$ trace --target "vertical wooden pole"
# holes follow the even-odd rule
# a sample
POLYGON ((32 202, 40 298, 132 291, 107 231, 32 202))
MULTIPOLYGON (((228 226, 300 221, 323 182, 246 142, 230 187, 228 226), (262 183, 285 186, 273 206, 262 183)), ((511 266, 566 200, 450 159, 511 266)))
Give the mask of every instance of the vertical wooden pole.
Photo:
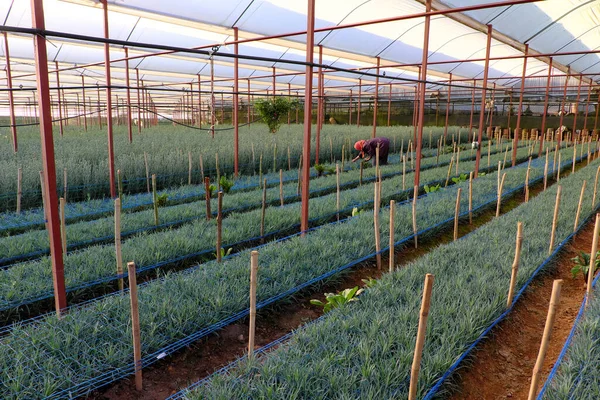
POLYGON ((510 283, 506 307, 507 309, 511 307, 514 295, 514 291, 516 283, 518 272, 520 258, 522 246, 523 236, 522 230, 523 226, 521 222, 518 222, 517 227, 515 254, 514 260, 512 266, 510 283))
POLYGON ((280 169, 279 179, 280 181, 279 188, 280 202, 280 206, 283 207, 284 205, 283 185, 283 171, 284 170, 280 169))
POLYGON ((402 172, 402 189, 405 190, 406 190, 405 180, 406 174, 406 157, 403 153, 402 158, 402 165, 403 163, 402 172))
POLYGON ((21 209, 22 191, 22 168, 20 167, 18 168, 17 181, 17 198, 16 213, 19 214, 21 213, 21 209))
POLYGON ((339 212, 340 210, 340 170, 339 163, 336 163, 336 207, 337 219, 339 222, 340 216, 339 212))
POLYGON ((207 218, 205 219, 210 220, 212 216, 211 209, 211 202, 210 183, 210 179, 209 177, 205 177, 204 179, 205 193, 206 217, 207 218))
POLYGON ((553 216, 552 227, 551 232, 551 236, 549 248, 549 254, 553 254, 552 253, 554 247, 555 237, 556 228, 558 220, 558 215, 560 203, 561 190, 561 186, 559 185, 558 184, 557 191, 555 205, 553 216))
POLYGON ((261 224, 260 231, 261 241, 264 241, 265 227, 266 206, 267 188, 267 181, 268 180, 264 179, 263 189, 262 196, 262 203, 261 220, 261 224))
POLYGON ((529 200, 530 191, 529 190, 529 184, 530 170, 531 156, 529 159, 529 163, 527 167, 526 175, 525 180, 525 198, 524 200, 526 204, 529 200))
POLYGON ((488 155, 487 159, 488 163, 488 168, 492 167, 491 166, 491 152, 492 142, 490 139, 488 142, 488 155))
POLYGON ((420 186, 416 185, 414 187, 413 197, 412 208, 412 216, 413 228, 414 240, 415 248, 418 248, 418 232, 417 227, 416 210, 419 187, 420 186))
POLYGON ((411 370, 409 392, 408 400, 415 400, 417 393, 418 376, 419 374, 423 348, 424 347, 427 322, 430 308, 432 288, 434 277, 432 274, 427 274, 425 280, 420 315, 417 335, 413 360, 411 370))
POLYGON ((379 215, 380 209, 379 186, 380 184, 377 179, 374 184, 374 230, 376 253, 376 259, 377 269, 380 270, 382 266, 381 261, 381 256, 380 252, 381 248, 380 239, 380 232, 379 215))
POLYGON ((256 311, 256 294, 257 284, 258 262, 258 251, 252 251, 251 254, 250 289, 250 293, 249 297, 250 301, 249 314, 249 330, 248 353, 249 357, 252 357, 254 353, 255 333, 256 311))
POLYGON ((546 148, 546 154, 544 170, 544 175, 543 179, 544 191, 546 190, 547 186, 548 169, 549 153, 549 148, 546 148))
POLYGON ((585 192, 587 182, 588 181, 584 180, 582 186, 576 214, 575 218, 574 227, 574 232, 576 232, 579 224, 580 213, 584 194, 585 192))
POLYGON ((454 160, 454 156, 452 156, 452 157, 449 164, 447 174, 445 185, 445 187, 447 187, 449 183, 450 179, 450 177, 454 160))
POLYGON ((155 225, 159 225, 158 208, 158 202, 156 184, 156 174, 152 174, 152 189, 153 197, 154 217, 154 221, 155 225))
POLYGON ((497 200, 496 217, 499 217, 500 213, 501 203, 502 197, 503 185, 505 181, 506 175, 506 173, 503 173, 499 186, 498 185, 497 200))
POLYGON ((458 188, 456 202, 455 208, 454 225, 454 240, 455 242, 458 238, 459 215, 460 211, 460 201, 462 188, 458 188))
POLYGON ((472 218, 473 210, 472 206, 473 178, 473 172, 470 172, 469 179, 469 195, 468 199, 469 215, 469 224, 472 225, 472 218))
POLYGON ((219 190, 218 195, 218 203, 217 208, 218 206, 217 215, 217 229, 216 248, 217 262, 221 263, 222 259, 222 255, 221 251, 222 245, 222 219, 223 217, 222 212, 222 208, 223 192, 219 190))
POLYGON ((592 294, 593 279, 595 271, 595 267, 598 249, 598 242, 600 230, 600 214, 596 214, 596 217, 594 230, 592 246, 590 256, 590 263, 588 268, 588 272, 586 294, 587 294, 586 301, 586 308, 590 301, 592 294))
POLYGON ((60 205, 60 214, 61 234, 62 250, 64 255, 66 255, 67 251, 67 244, 66 227, 65 206, 66 202, 64 198, 62 196, 59 203, 60 205))
POLYGON ((390 203, 389 232, 389 272, 393 271, 395 267, 395 201, 391 199, 390 203))
POLYGON ((544 361, 555 318, 556 310, 558 307, 560 301, 561 289, 563 280, 554 280, 552 292, 546 321, 543 334, 540 348, 536 362, 533 371, 529 393, 528 400, 534 400, 536 397, 540 378, 540 374, 544 361))
POLYGON ((559 152, 558 157, 558 162, 556 174, 556 179, 557 183, 560 182, 561 164, 561 155, 559 152))
POLYGON ((203 160, 203 156, 204 155, 200 154, 199 159, 200 174, 201 178, 200 183, 201 185, 203 183, 205 179, 204 172, 203 160))
POLYGON ((573 153, 572 166, 572 173, 575 173, 575 167, 577 156, 577 140, 575 140, 575 143, 573 147, 574 151, 573 153))
POLYGON ((128 273, 130 296, 131 315, 132 323, 132 334, 134 354, 135 382, 137 391, 143 390, 142 377, 141 340, 140 335, 139 310, 138 305, 137 285, 136 272, 136 267, 134 262, 127 263, 128 273))
POLYGON ((144 152, 144 160, 146 176, 147 192, 150 193, 150 178, 148 160, 148 156, 146 152, 144 152))
POLYGON ((118 284, 119 290, 123 291, 124 284, 123 277, 120 275, 123 275, 123 269, 122 254, 121 245, 122 247, 121 238, 121 199, 117 198, 114 202, 114 221, 115 243, 115 254, 117 270, 117 275, 119 275, 118 284))

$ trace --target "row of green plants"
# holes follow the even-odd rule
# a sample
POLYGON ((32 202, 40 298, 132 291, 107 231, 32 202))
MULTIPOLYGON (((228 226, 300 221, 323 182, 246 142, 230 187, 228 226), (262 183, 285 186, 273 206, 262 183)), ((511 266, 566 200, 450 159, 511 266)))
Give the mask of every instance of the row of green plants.
MULTIPOLYGON (((63 389, 62 397, 84 393, 99 381, 115 380, 122 376, 119 368, 131 365, 132 344, 128 296, 126 292, 94 301, 82 307, 72 309, 59 321, 53 314, 31 322, 12 325, 0 340, 0 396, 7 399, 44 397, 63 389)), ((151 281, 138 289, 143 357, 150 362, 174 349, 188 336, 247 309, 249 250, 219 262, 211 261, 185 272, 167 274, 163 279, 151 281)), ((375 251, 372 213, 362 213, 342 223, 324 226, 302 237, 296 236, 284 241, 269 243, 260 249, 257 299, 259 303, 290 290, 310 280, 369 255, 375 251)), ((458 187, 466 194, 468 182, 461 182, 417 201, 417 223, 420 230, 434 227, 453 217, 458 187)), ((463 263, 468 260, 475 280, 470 283, 476 287, 487 284, 487 279, 480 280, 493 265, 485 264, 482 269, 479 257, 496 253, 483 246, 480 235, 475 254, 467 254, 466 248, 445 255, 428 258, 427 267, 446 262, 451 277, 461 277, 461 283, 465 283, 463 263)), ((317 345, 333 354, 324 357, 308 352, 305 360, 296 364, 299 369, 295 374, 312 376, 302 369, 309 362, 336 362, 338 344, 333 342, 344 336, 336 327, 328 331, 331 337, 317 345)), ((473 186, 473 208, 495 202, 497 181, 495 174, 488 174, 476 180, 473 186)), ((406 309, 420 289, 420 283, 400 278, 398 288, 405 293, 387 297, 394 310, 406 309)), ((395 219, 395 234, 398 239, 412 236, 412 206, 408 203, 397 205, 395 219)), ((310 385, 318 391, 323 384, 335 392, 303 396, 299 398, 334 398, 341 393, 331 384, 343 379, 337 376, 335 365, 326 372, 319 368, 319 385, 310 385)), ((397 334, 411 327, 405 318, 394 318, 390 310, 385 310, 380 320, 368 322, 372 329, 381 328, 381 321, 397 324, 393 329, 397 334)), ((506 170, 505 191, 523 185, 526 169, 522 166, 506 170)), ((485 239, 506 247, 513 240, 499 239, 511 229, 485 230, 485 239)), ((384 210, 381 214, 381 239, 388 237, 389 213, 384 210)), ((349 362, 370 368, 372 359, 354 355, 349 362)), ((565 179, 566 197, 578 190, 570 187, 580 182, 565 179)), ((563 210, 559 233, 564 235, 565 225, 572 229, 572 218, 565 224, 563 210)), ((380 315, 378 307, 368 307, 367 315, 380 315)), ((198 237, 192 234, 179 238, 185 244, 198 237)), ((462 309, 451 321, 455 321, 469 314, 462 309)), ((532 163, 533 176, 539 176, 541 168, 532 163)), ((461 211, 466 212, 468 199, 462 196, 461 211)), ((451 290, 455 301, 467 298, 456 295, 460 290, 451 290)), ((436 288, 436 293, 444 293, 443 280, 436 288)), ((577 174, 589 178, 591 168, 577 174)), ((349 319, 347 327, 352 331, 355 320, 349 319)), ((499 253, 506 259, 507 271, 510 254, 499 253)), ((140 256, 130 258, 141 265, 140 256)), ((535 215, 529 207, 525 216, 535 215)), ((437 298, 436 304, 450 304, 437 298)), ((369 304, 361 298, 357 305, 369 304)), ((329 313, 335 316, 343 307, 329 313)), ((352 349, 369 350, 361 345, 352 349)), ((362 297, 371 298, 368 290, 362 297)), ((394 357, 395 364, 404 358, 394 357)), ((247 398, 246 395, 225 398, 247 398)), ((386 368, 392 373, 399 368, 386 368)), ((372 338, 386 336, 368 334, 372 338)), ((398 272, 414 270, 410 267, 398 272)), ((434 235, 439 229, 429 230, 434 235)), ((381 284, 371 290, 380 290, 381 284)), ((313 343, 320 338, 312 336, 313 343)), ((423 273, 418 272, 419 282, 423 273)))
MULTIPOLYGON (((123 242, 122 247, 122 257, 124 264, 128 260, 135 260, 139 268, 146 268, 161 263, 177 264, 182 256, 201 253, 205 257, 215 248, 216 238, 216 220, 199 219, 178 228, 154 233, 144 232, 123 242)), ((51 296, 52 292, 52 273, 50 257, 46 256, 38 260, 16 264, 4 271, 0 278, 0 310, 5 310, 51 296)), ((93 246, 69 254, 64 258, 65 266, 65 279, 68 290, 73 290, 99 280, 113 280, 116 275, 115 246, 111 245, 93 246)), ((223 219, 223 244, 227 247, 252 238, 260 237, 260 223, 262 216, 262 210, 257 209, 246 212, 235 212, 223 219)), ((299 222, 300 202, 295 202, 282 207, 270 207, 266 210, 264 231, 268 236, 279 232, 284 235, 296 230, 299 222)), ((316 225, 329 221, 336 214, 336 192, 313 199, 309 204, 309 214, 316 225)), ((340 210, 349 210, 355 207, 370 207, 373 197, 372 184, 341 192, 340 210)), ((412 196, 413 189, 402 190, 402 176, 397 176, 383 181, 382 198, 401 200, 412 196)), ((423 182, 445 181, 448 167, 441 167, 423 171, 420 176, 423 182)), ((475 163, 472 161, 459 164, 460 171, 472 171, 475 163)), ((527 148, 518 150, 518 156, 521 161, 527 160, 527 148)), ((504 156, 498 153, 493 158, 495 165, 504 156)), ((415 178, 411 172, 405 177, 410 183, 415 178)), ((564 156, 568 157, 569 149, 563 149, 564 156)))
MULTIPOLYGON (((48 235, 45 229, 27 231, 23 234, 0 238, 0 254, 4 260, 36 252, 49 251, 48 235)), ((114 218, 110 216, 94 220, 67 224, 67 242, 86 242, 90 245, 98 242, 97 238, 101 238, 105 241, 114 235, 114 218)), ((164 200, 159 211, 159 224, 175 223, 179 221, 201 218, 206 214, 206 204, 204 199, 190 203, 168 206, 168 194, 164 193, 157 197, 164 200)), ((231 210, 244 211, 260 207, 262 199, 262 189, 226 194, 223 200, 223 210, 231 210)), ((155 224, 153 210, 143 210, 137 212, 123 213, 121 220, 121 228, 122 232, 128 232, 152 228, 155 224)), ((335 190, 337 176, 331 175, 311 180, 311 196, 326 194, 335 190)), ((360 182, 360 171, 352 170, 340 175, 340 184, 345 188, 357 187, 360 182)), ((283 185, 283 193, 286 203, 297 201, 297 180, 283 185)), ((423 158, 423 168, 429 168, 437 164, 446 166, 450 161, 452 154, 444 154, 438 158, 433 157, 423 158)), ((383 176, 396 176, 402 173, 398 165, 389 165, 380 167, 383 176)), ((280 197, 279 186, 267 188, 267 200, 269 204, 278 202, 280 197)), ((363 180, 367 181, 375 177, 375 168, 369 168, 370 164, 363 171, 363 180)), ((460 156, 462 162, 472 159, 473 155, 468 153, 460 156)), ((228 185, 229 180, 221 178, 221 188, 225 189, 228 185)), ((410 188, 412 184, 412 174, 406 182, 410 188)), ((519 154, 522 158, 527 149, 521 149, 519 154)), ((494 162, 497 162, 496 150, 494 149, 494 162)), ((217 206, 213 202, 211 211, 217 206)), ((485 160, 481 165, 487 165, 485 160)))
MULTIPOLYGON (((204 155, 204 171, 216 170, 215 154, 219 153, 219 164, 223 173, 231 173, 233 168, 233 131, 231 126, 222 126, 213 140, 208 132, 179 127, 161 125, 145 129, 141 135, 134 135, 132 144, 128 143, 126 127, 116 125, 114 136, 115 168, 122 171, 127 182, 125 190, 128 194, 144 191, 146 187, 144 153, 147 153, 150 172, 160 174, 158 181, 159 189, 187 183, 188 170, 188 152, 192 152, 194 170, 198 171, 200 154, 204 155)), ((107 139, 105 130, 96 128, 84 132, 79 128, 69 127, 63 137, 55 135, 55 152, 58 187, 63 188, 62 172, 65 167, 68 173, 69 198, 80 200, 109 196, 108 185, 108 168, 107 139)), ((22 168, 23 209, 41 204, 39 170, 40 144, 38 127, 24 127, 19 130, 19 152, 14 154, 9 144, 0 147, 0 206, 1 211, 15 209, 17 186, 17 169, 22 168)), ((277 134, 271 134, 263 123, 240 127, 239 140, 240 151, 239 160, 243 174, 258 172, 259 156, 263 155, 263 169, 274 170, 287 166, 287 150, 289 146, 293 165, 297 166, 302 149, 303 129, 301 125, 282 126, 277 134)), ((340 159, 342 144, 370 137, 370 127, 326 125, 322 129, 320 158, 329 160, 331 153, 329 141, 333 141, 333 157, 340 159)), ((398 147, 403 137, 407 143, 414 133, 411 127, 379 127, 378 135, 396 139, 398 147)), ((433 147, 444 128, 432 128, 433 147)), ((198 183, 200 173, 196 172, 193 178, 198 183)), ((449 128, 450 135, 456 133, 457 128, 449 128)), ((466 141, 466 129, 462 139, 466 141)), ((314 159, 314 137, 312 154, 314 159)))
MULTIPOLYGON (((185 399, 250 398, 291 399, 322 398, 357 398, 382 399, 407 398, 418 323, 424 277, 429 273, 435 275, 425 341, 420 368, 416 398, 423 398, 432 386, 456 360, 505 310, 518 222, 522 222, 524 240, 516 288, 520 289, 549 255, 549 244, 557 184, 533 199, 485 225, 461 240, 437 247, 422 257, 391 273, 386 274, 362 293, 358 301, 349 302, 328 312, 322 319, 293 334, 289 341, 263 357, 246 359, 225 374, 215 375, 206 383, 184 394, 185 399)), ((593 181, 599 163, 598 159, 589 166, 561 181, 562 195, 557 227, 555 247, 572 233, 580 190, 583 180, 593 181)), ((594 211, 590 201, 592 188, 588 185, 582 212, 584 219, 594 211)), ((442 398, 449 395, 452 385, 447 385, 436 395, 442 398)), ((587 396, 567 397, 591 399, 597 397, 598 390, 587 396)), ((590 363, 590 379, 598 364, 590 363)))

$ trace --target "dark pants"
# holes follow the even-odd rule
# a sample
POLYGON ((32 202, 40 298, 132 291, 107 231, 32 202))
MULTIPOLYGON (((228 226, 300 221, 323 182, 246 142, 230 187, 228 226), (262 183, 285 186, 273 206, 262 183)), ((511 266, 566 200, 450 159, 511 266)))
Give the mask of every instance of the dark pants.
POLYGON ((376 147, 379 146, 379 165, 388 165, 388 158, 390 147, 390 143, 389 139, 381 137, 382 138, 377 138, 369 140, 371 146, 369 153, 372 156, 371 161, 373 166, 377 165, 376 164, 376 147))

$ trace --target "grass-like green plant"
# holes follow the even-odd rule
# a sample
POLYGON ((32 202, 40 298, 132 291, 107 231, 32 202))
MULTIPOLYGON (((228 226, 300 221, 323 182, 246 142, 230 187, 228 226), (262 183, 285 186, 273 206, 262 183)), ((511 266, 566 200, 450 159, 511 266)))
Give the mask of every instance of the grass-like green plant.
MULTIPOLYGON (((573 278, 577 277, 580 273, 585 282, 587 279, 590 262, 590 254, 583 251, 580 251, 577 256, 570 259, 574 262, 571 271, 573 278)), ((594 273, 600 266, 600 252, 597 252, 594 264, 594 273)))
POLYGON ((358 296, 365 290, 360 288, 356 286, 353 288, 349 288, 342 291, 338 293, 325 293, 325 302, 315 299, 310 300, 310 304, 323 308, 323 312, 326 313, 334 309, 344 305, 348 303, 353 302, 358 300, 358 296))

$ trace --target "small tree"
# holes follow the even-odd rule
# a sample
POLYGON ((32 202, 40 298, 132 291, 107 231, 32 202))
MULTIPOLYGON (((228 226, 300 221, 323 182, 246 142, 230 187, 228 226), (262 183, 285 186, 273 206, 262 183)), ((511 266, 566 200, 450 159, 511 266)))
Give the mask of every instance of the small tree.
POLYGON ((297 100, 289 100, 284 97, 274 97, 276 98, 260 99, 255 102, 254 106, 263 122, 267 124, 271 133, 276 133, 280 127, 284 116, 287 116, 288 112, 297 108, 298 104, 297 100))

